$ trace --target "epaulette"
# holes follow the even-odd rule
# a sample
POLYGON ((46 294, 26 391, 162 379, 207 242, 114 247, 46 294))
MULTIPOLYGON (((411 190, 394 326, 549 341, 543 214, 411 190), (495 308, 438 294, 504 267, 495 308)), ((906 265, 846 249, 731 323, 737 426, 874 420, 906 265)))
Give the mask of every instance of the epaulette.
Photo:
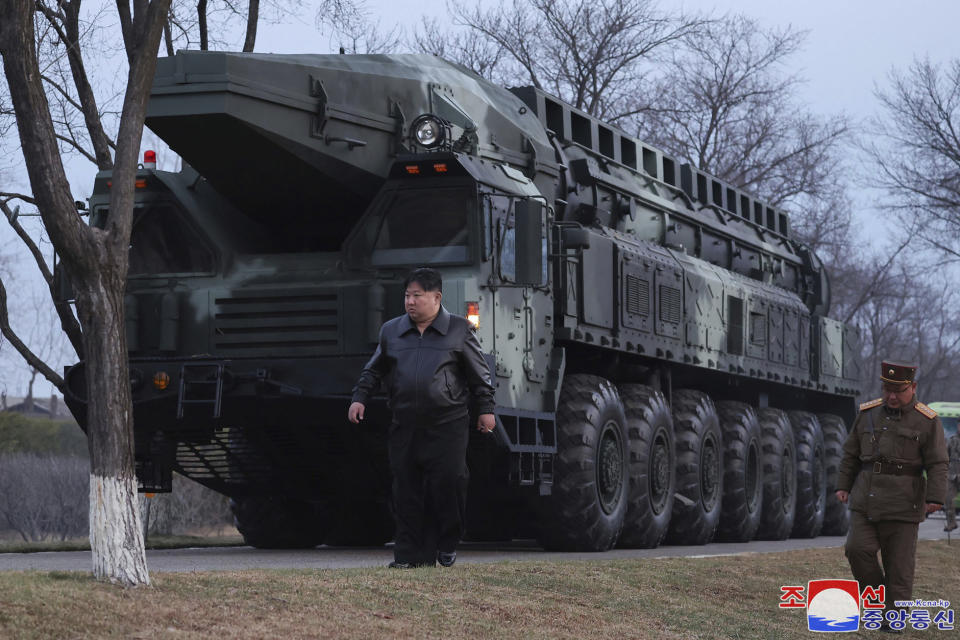
POLYGON ((872 408, 878 406, 883 403, 883 398, 880 398, 859 404, 859 409, 861 412, 872 408))
POLYGON ((916 410, 928 418, 932 419, 937 417, 937 412, 921 402, 917 402, 915 405, 916 410))

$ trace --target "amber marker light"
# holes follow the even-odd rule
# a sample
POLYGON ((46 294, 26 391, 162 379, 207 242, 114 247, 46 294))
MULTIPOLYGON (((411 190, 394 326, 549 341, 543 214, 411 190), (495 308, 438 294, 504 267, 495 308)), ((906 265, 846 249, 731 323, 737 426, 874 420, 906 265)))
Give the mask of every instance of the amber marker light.
POLYGON ((474 329, 478 329, 480 320, 479 307, 479 302, 466 302, 466 318, 474 329))
MULTIPOLYGON (((135 188, 147 188, 147 180, 143 178, 135 179, 135 188)), ((112 181, 107 181, 107 188, 112 190, 112 181)))
POLYGON ((420 172, 420 167, 417 165, 406 165, 405 168, 406 172, 410 175, 418 175, 420 172))
POLYGON ((169 385, 170 381, 170 377, 165 371, 161 371, 156 373, 153 377, 153 384, 156 389, 161 391, 167 389, 169 385))
POLYGON ((446 163, 435 163, 433 166, 435 173, 446 173, 448 170, 446 163))

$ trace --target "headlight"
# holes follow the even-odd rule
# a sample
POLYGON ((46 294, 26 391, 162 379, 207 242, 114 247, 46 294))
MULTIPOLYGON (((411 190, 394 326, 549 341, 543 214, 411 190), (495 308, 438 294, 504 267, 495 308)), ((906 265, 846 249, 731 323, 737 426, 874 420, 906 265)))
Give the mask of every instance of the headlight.
POLYGON ((432 148, 438 146, 444 142, 445 134, 445 126, 436 116, 425 114, 418 117, 412 124, 412 128, 416 139, 419 144, 427 148, 432 148))

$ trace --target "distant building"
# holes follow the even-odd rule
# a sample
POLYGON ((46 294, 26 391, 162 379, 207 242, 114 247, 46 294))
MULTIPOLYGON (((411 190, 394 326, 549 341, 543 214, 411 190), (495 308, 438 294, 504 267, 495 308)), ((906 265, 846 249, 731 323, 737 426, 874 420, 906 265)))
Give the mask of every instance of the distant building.
POLYGON ((41 417, 59 420, 64 419, 72 419, 72 415, 66 405, 61 398, 54 394, 47 398, 34 398, 10 397, 4 393, 0 393, 0 411, 19 413, 29 417, 41 417))

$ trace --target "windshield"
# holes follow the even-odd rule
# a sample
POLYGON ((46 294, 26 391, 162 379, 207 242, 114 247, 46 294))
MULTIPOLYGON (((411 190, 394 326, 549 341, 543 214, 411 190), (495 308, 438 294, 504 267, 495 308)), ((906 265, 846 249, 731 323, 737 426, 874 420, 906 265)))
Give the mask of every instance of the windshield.
POLYGON ((371 260, 374 265, 402 264, 451 263, 469 261, 469 216, 475 205, 475 195, 467 189, 425 189, 421 190, 400 190, 395 192, 380 222, 373 248, 371 260))
POLYGON ((208 273, 214 271, 214 255, 192 228, 183 219, 176 207, 165 202, 135 208, 129 257, 129 276, 180 273, 208 273))

